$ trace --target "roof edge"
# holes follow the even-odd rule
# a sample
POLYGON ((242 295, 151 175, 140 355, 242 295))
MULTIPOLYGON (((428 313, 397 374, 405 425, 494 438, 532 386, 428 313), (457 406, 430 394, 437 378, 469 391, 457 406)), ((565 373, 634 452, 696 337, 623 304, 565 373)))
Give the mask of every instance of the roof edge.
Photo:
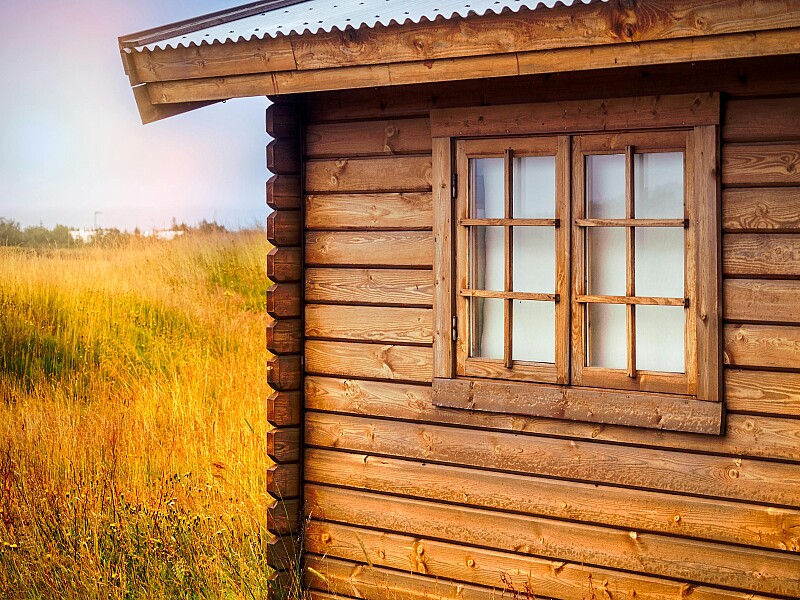
POLYGON ((247 4, 188 19, 119 37, 118 42, 121 50, 138 47, 164 40, 180 35, 191 33, 213 26, 223 24, 251 16, 259 13, 302 3, 308 0, 259 0, 247 4))

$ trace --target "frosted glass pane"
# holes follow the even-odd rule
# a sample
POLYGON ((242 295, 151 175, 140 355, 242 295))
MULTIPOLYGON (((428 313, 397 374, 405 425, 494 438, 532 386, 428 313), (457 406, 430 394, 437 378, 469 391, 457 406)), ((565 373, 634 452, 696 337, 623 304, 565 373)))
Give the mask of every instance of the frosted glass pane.
POLYGON ((680 219, 684 218, 684 156, 682 152, 673 152, 669 153, 658 153, 636 154, 634 158, 635 204, 635 217, 640 218, 659 218, 680 219))
POLYGON ((620 154, 612 155, 591 155, 586 158, 587 214, 588 218, 625 218, 626 193, 625 164, 625 156, 620 154))
POLYGON ((635 228, 635 288, 637 296, 647 296, 681 298, 685 297, 684 290, 684 228, 635 228))
POLYGON ((627 369, 627 361, 626 309, 624 305, 588 304, 588 359, 587 364, 591 366, 615 369, 627 369))
POLYGON ((550 363, 555 363, 555 305, 551 302, 525 301, 514 300, 513 308, 512 359, 517 360, 550 363))
POLYGON ((554 293, 555 289, 555 229, 548 227, 514 227, 513 252, 514 256, 513 271, 513 290, 523 292, 554 293))
POLYGON ((505 217, 504 166, 504 158, 481 158, 470 160, 471 185, 470 218, 501 218, 505 217))
POLYGON ((471 343, 470 356, 474 357, 502 359, 504 355, 504 301, 499 299, 471 298, 471 343))
POLYGON ((624 228, 606 228, 597 227, 587 228, 588 248, 587 256, 588 294, 593 295, 610 295, 621 296, 626 294, 626 234, 624 228))
POLYGON ((515 158, 513 162, 514 170, 514 205, 513 214, 514 218, 555 218, 556 182, 555 177, 555 157, 525 157, 515 158))
POLYGON ((684 307, 636 306, 636 357, 637 369, 642 370, 683 373, 685 369, 685 348, 684 344, 685 316, 685 311, 684 307))
POLYGON ((504 227, 492 227, 476 226, 470 227, 471 263, 470 285, 471 289, 503 291, 505 278, 505 257, 504 227))

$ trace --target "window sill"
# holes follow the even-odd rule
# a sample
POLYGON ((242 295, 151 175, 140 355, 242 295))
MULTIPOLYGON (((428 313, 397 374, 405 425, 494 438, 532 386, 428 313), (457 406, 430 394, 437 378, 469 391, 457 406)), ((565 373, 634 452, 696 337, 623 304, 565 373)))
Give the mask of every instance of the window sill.
POLYGON ((721 402, 704 401, 688 396, 623 391, 593 388, 469 379, 454 379, 434 378, 433 383, 433 404, 439 407, 540 417, 716 435, 723 433, 723 407, 721 402))

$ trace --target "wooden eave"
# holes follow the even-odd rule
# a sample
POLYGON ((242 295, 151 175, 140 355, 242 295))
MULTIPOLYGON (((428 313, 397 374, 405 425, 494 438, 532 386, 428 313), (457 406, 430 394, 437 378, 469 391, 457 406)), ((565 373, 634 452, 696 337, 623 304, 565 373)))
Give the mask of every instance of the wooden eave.
POLYGON ((121 49, 131 84, 137 87, 137 101, 145 122, 225 99, 261 95, 276 96, 308 92, 649 65, 794 54, 800 53, 800 0, 653 0, 630 9, 630 3, 614 0, 610 2, 447 20, 275 37, 266 39, 151 50, 121 49))

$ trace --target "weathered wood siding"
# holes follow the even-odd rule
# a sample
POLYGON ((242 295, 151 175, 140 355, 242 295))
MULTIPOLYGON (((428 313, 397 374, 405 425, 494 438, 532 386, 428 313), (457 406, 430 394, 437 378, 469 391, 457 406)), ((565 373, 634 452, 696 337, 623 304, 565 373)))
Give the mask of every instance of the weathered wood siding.
POLYGON ((526 88, 518 81, 424 89, 326 94, 309 98, 305 143, 305 421, 304 504, 310 520, 304 535, 309 566, 327 575, 324 581, 309 571, 307 582, 317 597, 416 598, 490 598, 492 591, 560 598, 800 598, 800 97, 770 63, 750 64, 749 80, 741 77, 746 65, 730 63, 689 68, 665 67, 655 75, 623 70, 610 82, 593 73, 526 88), (434 106, 545 100, 586 97, 594 80, 597 94, 674 93, 682 91, 725 91, 722 160, 726 434, 709 436, 437 408, 431 404, 433 255, 431 188, 431 144, 427 111, 434 106))

